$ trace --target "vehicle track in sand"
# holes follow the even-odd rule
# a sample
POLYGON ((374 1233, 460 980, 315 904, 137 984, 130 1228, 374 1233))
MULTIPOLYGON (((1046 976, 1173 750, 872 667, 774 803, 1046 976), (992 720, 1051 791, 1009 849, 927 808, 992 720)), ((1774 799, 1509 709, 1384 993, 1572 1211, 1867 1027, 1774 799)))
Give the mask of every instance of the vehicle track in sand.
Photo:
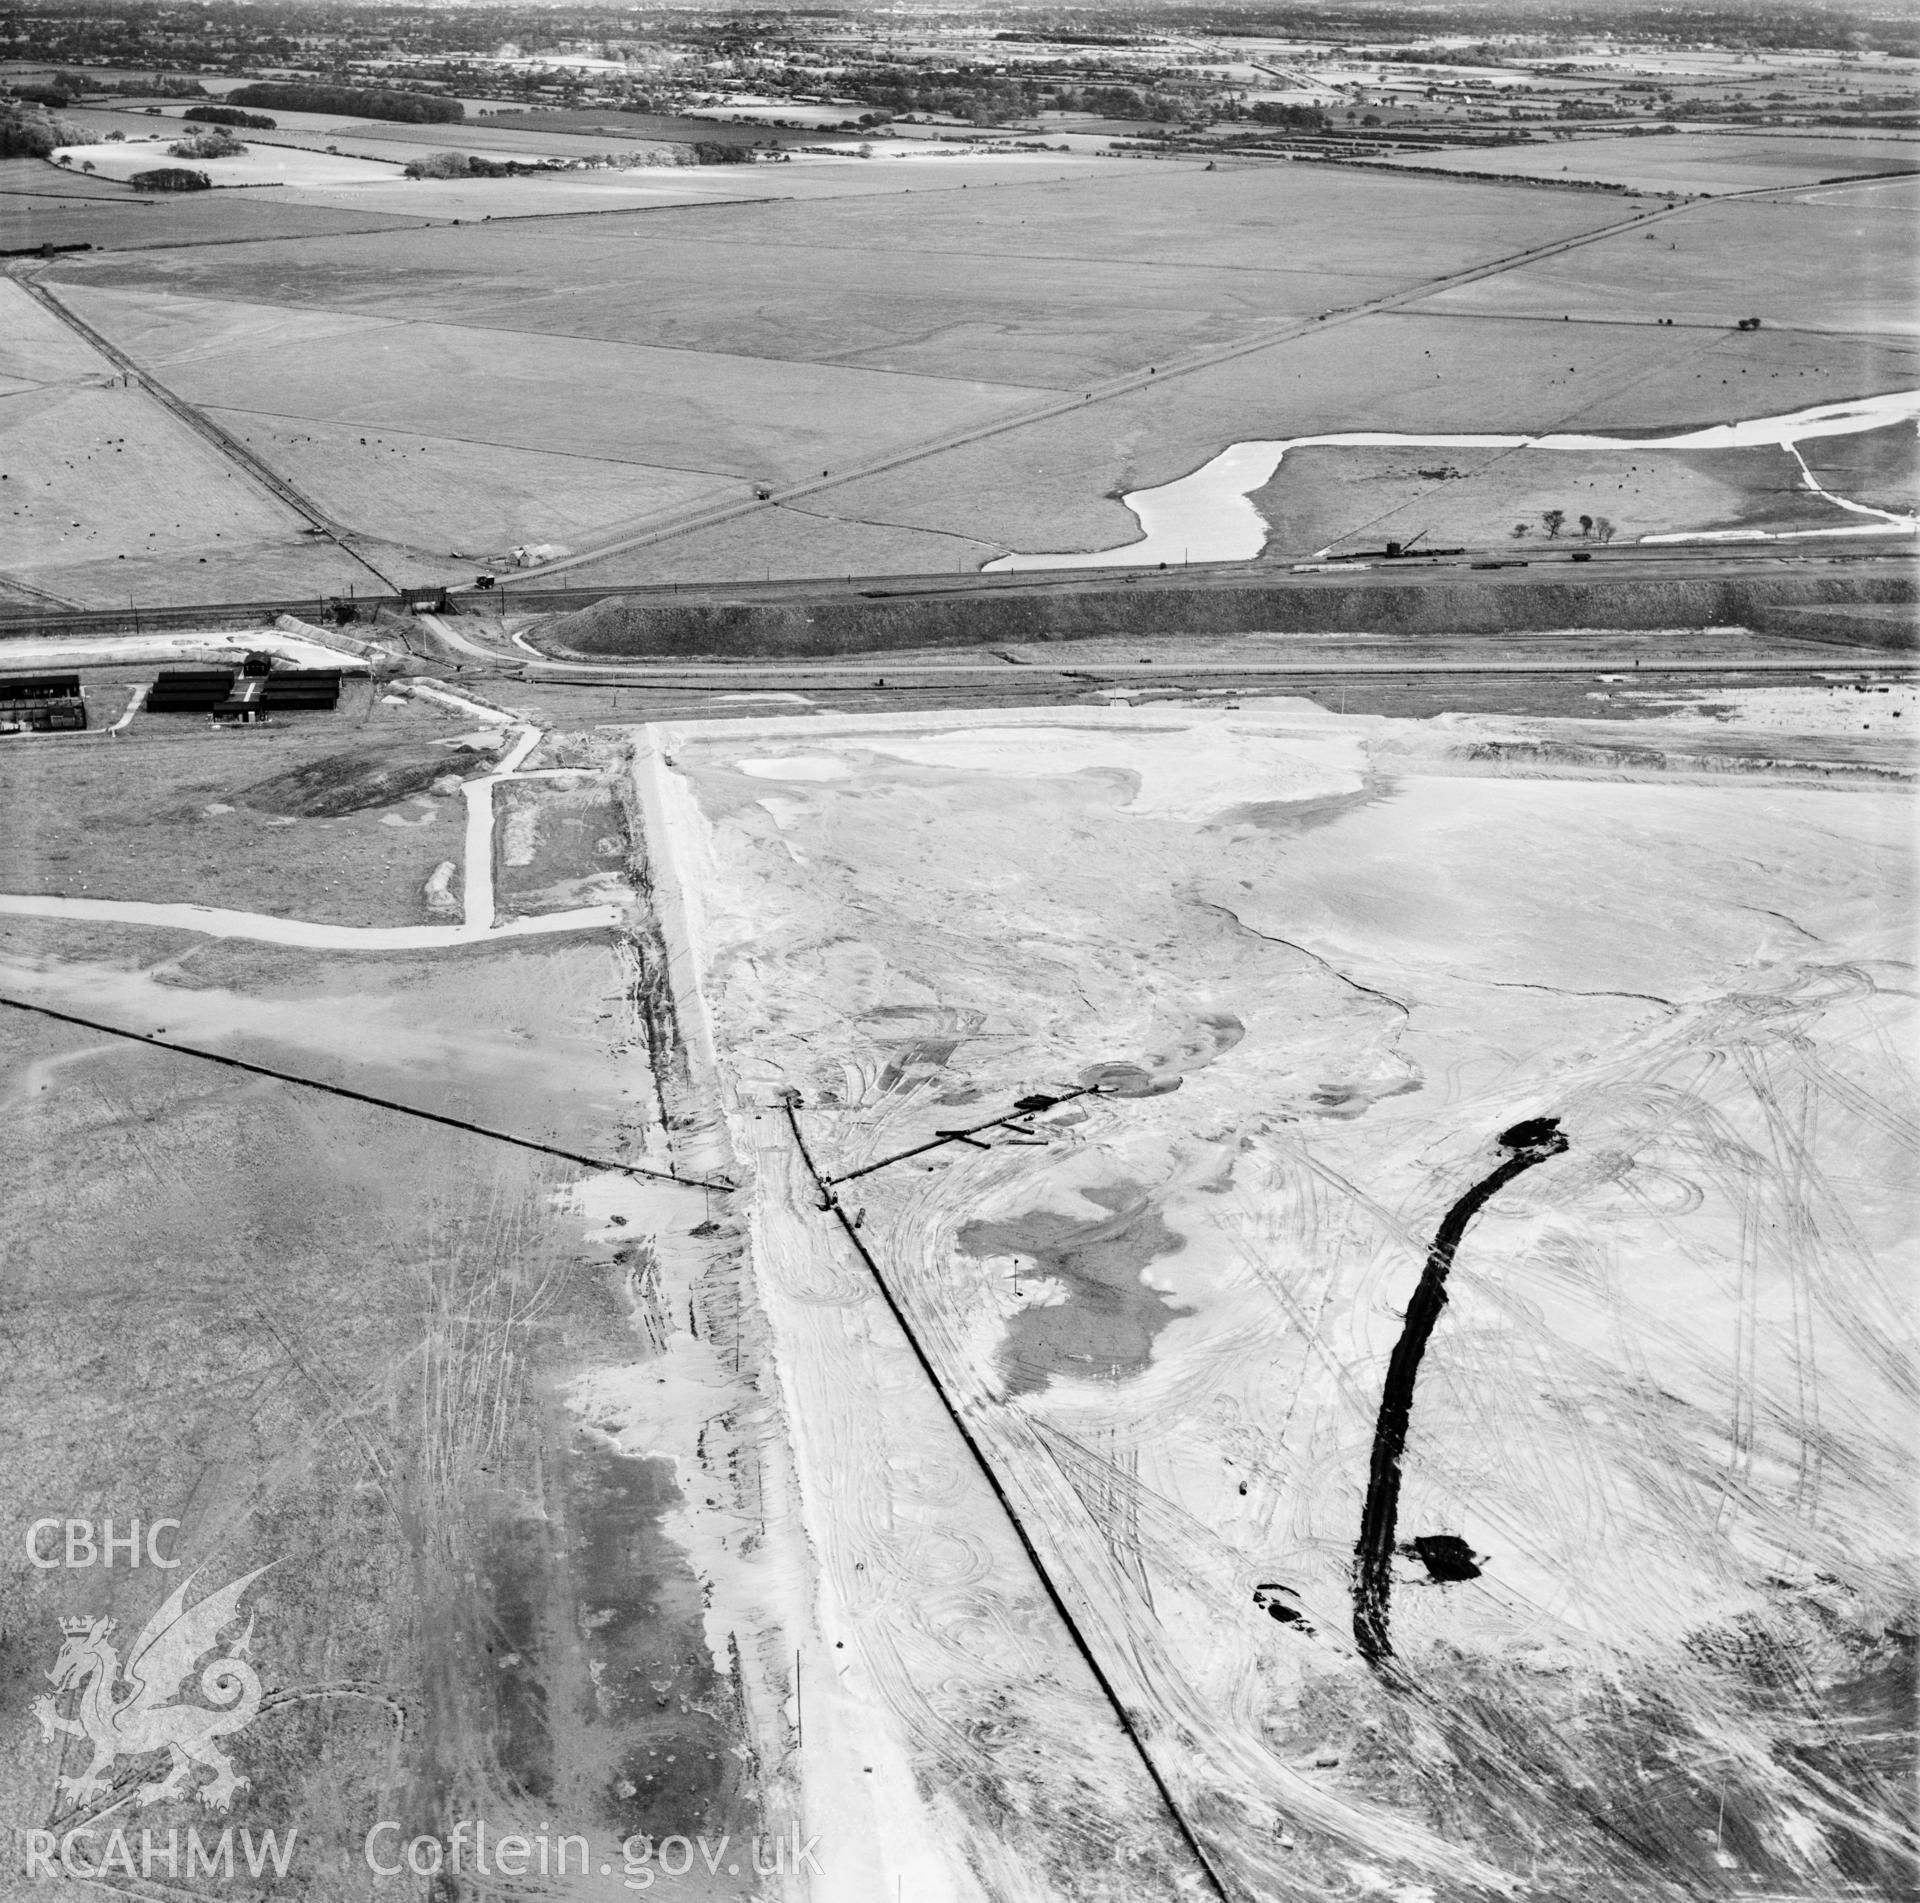
POLYGON ((784 1112, 796 1148, 819 1197, 820 1207, 833 1215, 845 1237, 866 1268, 927 1381, 1003 1513, 1049 1603, 1112 1710, 1184 1844, 1220 1903, 1232 1903, 1232 1893, 1176 1800, 1132 1716, 1069 1607, 990 1460, 969 1427, 955 1397, 940 1376, 918 1334, 854 1221, 833 1192, 837 1179, 825 1178, 813 1159, 798 1121, 795 1094, 783 1097, 784 1112))

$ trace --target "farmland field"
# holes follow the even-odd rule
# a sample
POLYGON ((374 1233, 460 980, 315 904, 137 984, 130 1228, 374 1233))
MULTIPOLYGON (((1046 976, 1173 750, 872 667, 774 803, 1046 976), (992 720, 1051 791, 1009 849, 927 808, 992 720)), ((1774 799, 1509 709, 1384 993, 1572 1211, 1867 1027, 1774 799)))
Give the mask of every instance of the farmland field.
POLYGON ((10 316, 13 334, 0 349, 0 518, 10 579, 73 603, 119 604, 130 600, 220 600, 252 573, 254 595, 269 581, 283 593, 322 595, 369 576, 339 549, 303 538, 304 519, 228 465, 219 452, 138 388, 12 283, 0 282, 0 311, 10 316))
MULTIPOLYGON (((1023 394, 1009 387, 956 379, 892 375, 822 364, 772 364, 763 359, 550 336, 530 362, 524 333, 463 325, 361 318, 314 337, 314 320, 297 312, 288 327, 299 348, 263 340, 225 352, 197 351, 153 364, 181 394, 204 406, 262 416, 385 428, 533 449, 640 462, 700 474, 796 479, 832 459, 868 456, 927 429, 959 428, 1011 409, 1023 394)), ((129 322, 121 292, 74 300, 105 329, 129 322)))
POLYGON ((495 558, 518 544, 586 539, 627 520, 749 494, 749 485, 736 477, 658 468, 624 459, 459 440, 440 432, 417 436, 383 425, 278 419, 241 411, 210 410, 235 438, 289 477, 333 519, 368 536, 391 538, 397 523, 404 523, 411 546, 450 553, 458 551, 495 558))
MULTIPOLYGON (((1910 275, 1899 262, 1912 187, 1900 182, 1660 213, 1657 199, 1270 164, 1226 168, 1040 154, 901 159, 897 145, 873 159, 509 180, 307 185, 66 217, 133 220, 158 233, 192 217, 250 228, 339 206, 408 205, 438 223, 316 239, 95 251, 45 268, 47 286, 163 383, 300 486, 332 518, 439 577, 456 550, 487 557, 524 541, 559 546, 580 582, 935 571, 1020 553, 1107 549, 1136 533, 1120 496, 1183 476, 1235 441, 1334 432, 1646 432, 1728 421, 1917 384, 1910 275), (594 551, 704 511, 748 505, 752 484, 806 493, 623 552, 594 551), (571 203, 611 207, 603 217, 538 217, 571 203), (1744 271, 1757 247, 1772 261, 1764 288, 1744 271), (1757 304, 1761 333, 1733 331, 1757 304)), ((1298 555, 1381 522, 1489 542, 1547 502, 1504 464, 1500 482, 1463 485, 1437 510, 1420 489, 1387 495, 1350 470, 1287 524, 1269 552, 1298 555)), ((1774 519, 1779 473, 1753 459, 1637 491, 1600 467, 1565 476, 1627 535, 1678 533, 1774 519)), ((261 145, 245 163, 373 166, 261 145)), ((461 128, 413 127, 383 151, 458 141, 461 128)))
POLYGON ((1920 139, 1686 131, 1669 135, 1617 137, 1585 136, 1568 141, 1491 151, 1441 151, 1395 161, 1411 168, 1434 172, 1506 173, 1533 178, 1584 180, 1622 185, 1634 191, 1720 194, 1875 174, 1920 171, 1920 139))
POLYGON ((1900 242, 1920 211, 1920 179, 1836 188, 1750 203, 1701 205, 1645 234, 1627 234, 1475 284, 1441 292, 1420 309, 1529 318, 1570 314, 1577 319, 1642 319, 1658 315, 1681 325, 1723 325, 1751 313, 1767 324, 1874 335, 1912 335, 1920 326, 1915 266, 1900 242), (1765 272, 1755 271, 1754 259, 1765 256, 1765 272))
MULTIPOLYGON (((1436 182, 1394 213, 1395 264, 1383 269, 1352 225, 1371 187, 1350 177, 1071 161, 964 159, 903 164, 885 176, 937 179, 940 191, 674 210, 659 216, 414 230, 398 249, 371 232, 341 244, 183 248, 153 260, 105 251, 54 265, 48 280, 78 315, 302 487, 338 521, 436 561, 454 548, 484 553, 527 539, 566 546, 745 491, 742 484, 805 482, 944 433, 961 434, 1079 385, 1208 348, 1403 288, 1457 260, 1461 243, 1487 250, 1580 235, 1620 216, 1620 208, 1569 195, 1436 182), (1311 250, 1297 242, 1303 218, 1321 234, 1311 250)), ((928 562, 976 528, 934 518, 905 560, 928 562)), ((855 162, 820 169, 872 179, 882 166, 855 162)), ((807 174, 805 165, 750 172, 744 181, 807 174)), ((1031 520, 1034 499, 1001 492, 999 499, 1031 520)))
MULTIPOLYGON (((283 236, 301 239, 416 226, 422 221, 399 207, 350 209, 298 200, 284 190, 145 196, 125 185, 93 175, 70 174, 36 159, 0 159, 0 250, 23 252, 42 245, 88 245, 107 250, 227 243, 283 236)), ((153 165, 174 163, 155 153, 153 165)))
MULTIPOLYGON (((1443 318, 1423 312, 1388 312, 1302 336, 1245 356, 820 491, 794 503, 594 562, 573 572, 585 582, 764 573, 910 572, 1013 551, 1108 549, 1136 539, 1140 526, 1119 497, 1188 474, 1230 442, 1377 428, 1413 433, 1570 431, 1639 434, 1670 431, 1680 419, 1709 423, 1784 412, 1874 389, 1920 388, 1920 343, 1762 331, 1443 318), (928 535, 966 538, 930 564, 928 535), (818 533, 815 566, 782 569, 818 533), (826 528, 788 520, 804 511, 826 528)), ((1275 557, 1305 555, 1331 538, 1359 534, 1378 512, 1362 484, 1314 497, 1311 531, 1270 548, 1275 557)), ((1716 487, 1671 488, 1662 477, 1663 508, 1638 518, 1645 533, 1707 526, 1693 506, 1722 507, 1716 487)), ((1760 453, 1719 467, 1764 497, 1777 493, 1779 471, 1760 453)), ((1573 459, 1557 459, 1543 480, 1599 482, 1573 459)), ((1505 540, 1512 520, 1489 508, 1489 540, 1505 540)))
POLYGON ((1624 539, 1669 531, 1676 522, 1719 527, 1814 528, 1844 526, 1844 516, 1805 489, 1797 463, 1785 451, 1623 452, 1306 448, 1288 452, 1275 479, 1252 497, 1258 511, 1271 523, 1275 550, 1306 552, 1360 541, 1372 546, 1422 533, 1426 543, 1484 547, 1510 535, 1517 522, 1537 538, 1544 512, 1558 507, 1571 525, 1582 515, 1605 518, 1624 539))

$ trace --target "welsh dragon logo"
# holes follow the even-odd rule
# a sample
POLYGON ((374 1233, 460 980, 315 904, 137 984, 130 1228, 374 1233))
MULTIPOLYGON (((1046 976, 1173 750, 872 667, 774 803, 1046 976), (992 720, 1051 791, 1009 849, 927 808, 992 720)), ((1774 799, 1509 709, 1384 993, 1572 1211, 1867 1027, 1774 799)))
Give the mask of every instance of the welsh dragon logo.
POLYGON ((253 1625, 199 1673, 198 1690, 208 1705, 172 1702, 191 1675, 196 1661, 218 1645, 221 1632, 237 1621, 240 1598, 268 1567, 261 1567, 187 1608, 185 1600, 191 1577, 178 1585, 136 1638, 123 1664, 110 1638, 116 1623, 108 1617, 62 1619, 64 1643, 48 1677, 59 1695, 79 1688, 77 1717, 62 1716, 55 1697, 39 1696, 31 1707, 46 1740, 63 1733, 86 1739, 94 1757, 80 1776, 59 1778, 62 1796, 82 1804, 111 1788, 107 1771, 115 1760, 169 1751, 172 1765, 163 1778, 138 1787, 142 1806, 179 1795, 196 1765, 215 1773, 197 1792, 202 1804, 224 1812, 249 1781, 238 1776, 217 1741, 246 1727, 259 1712, 263 1687, 249 1659, 253 1625))

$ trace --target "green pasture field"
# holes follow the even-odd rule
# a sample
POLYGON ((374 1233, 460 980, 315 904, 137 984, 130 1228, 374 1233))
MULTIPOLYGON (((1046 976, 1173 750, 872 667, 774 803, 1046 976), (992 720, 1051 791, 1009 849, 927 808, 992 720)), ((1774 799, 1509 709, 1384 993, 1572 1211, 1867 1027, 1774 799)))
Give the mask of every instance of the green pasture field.
MULTIPOLYGON (((1277 325, 1396 288, 1387 275, 1334 277, 1303 266, 1138 268, 1115 260, 1005 258, 984 274, 977 257, 943 249, 927 251, 862 245, 845 205, 808 205, 671 218, 547 223, 521 231, 449 229, 396 246, 377 243, 322 254, 311 247, 256 248, 250 283, 212 252, 185 259, 167 276, 174 293, 149 304, 156 318, 206 336, 284 316, 295 325, 336 323, 341 310, 507 331, 1068 390, 1154 362, 1233 341, 1255 325, 1277 325), (770 235, 788 222, 797 228, 786 241, 770 235), (178 293, 192 290, 191 317, 178 293)), ((139 283, 146 272, 101 266, 85 273, 85 284, 139 283)), ((154 347, 144 334, 111 332, 137 354, 154 347)))
MULTIPOLYGON (((48 741, 0 749, 0 800, 34 821, 0 839, 0 879, 8 891, 207 904, 213 879, 222 906, 352 925, 433 923, 422 889, 439 861, 463 859, 464 802, 422 787, 416 795, 338 813, 288 813, 286 801, 250 791, 297 768, 340 762, 361 770, 392 759, 458 778, 481 769, 474 754, 432 745, 464 731, 454 715, 383 705, 364 679, 347 681, 339 712, 284 715, 268 726, 210 725, 204 716, 141 713, 113 746, 48 741)), ((122 689, 111 689, 88 673, 90 719, 101 725, 123 710, 122 689)), ((158 662, 132 676, 151 681, 158 662)))
POLYGON ((494 121, 462 121, 456 125, 403 125, 389 119, 330 119, 321 122, 315 113, 299 113, 295 116, 315 123, 260 132, 235 131, 245 143, 267 146, 308 146, 317 150, 336 145, 345 151, 404 162, 430 152, 474 152, 515 157, 552 157, 556 159, 583 159, 593 153, 632 147, 633 152, 665 152, 666 141, 610 132, 598 142, 529 127, 523 131, 501 131, 494 121))
MULTIPOLYGON (((312 239, 370 231, 415 228, 423 221, 398 209, 316 203, 308 193, 296 197, 283 189, 230 190, 146 196, 129 187, 32 159, 0 160, 0 251, 27 251, 43 246, 89 245, 100 251, 258 241, 275 238, 312 239)), ((156 155, 155 166, 175 163, 156 155)))
POLYGON ((833 579, 861 575, 971 573, 1007 549, 1005 544, 937 526, 925 528, 856 518, 837 490, 788 505, 769 505, 742 516, 588 562, 554 577, 553 584, 584 588, 726 580, 833 579))
POLYGON ((42 159, 23 157, 0 158, 0 200, 23 196, 37 200, 123 196, 125 188, 42 159))
POLYGON ((1531 178, 1582 180, 1623 185, 1637 191, 1720 194, 1869 174, 1920 171, 1920 139, 1824 137, 1807 133, 1687 132, 1638 136, 1600 136, 1498 149, 1440 151, 1396 161, 1410 168, 1438 172, 1496 172, 1531 178))
POLYGON ((179 363, 265 347, 300 353, 344 335, 364 338, 372 327, 366 318, 350 312, 267 303, 216 303, 159 289, 146 294, 94 289, 90 280, 83 284, 59 284, 56 294, 86 322, 166 380, 179 363))
POLYGON ((1920 369, 1920 348, 1777 333, 1740 333, 1445 319, 1390 312, 1315 333, 1060 417, 1048 419, 811 497, 806 505, 856 517, 957 530, 1000 545, 1035 549, 1102 547, 1134 537, 1138 526, 1118 496, 1184 476, 1234 441, 1373 429, 1435 433, 1666 432, 1790 410, 1870 390, 1910 387, 1920 369))
MULTIPOLYGON (((1240 305, 1248 328, 1271 320, 1260 286, 1270 273, 1325 279, 1342 304, 1361 302, 1385 283, 1407 288, 1480 262, 1624 221, 1634 207, 1588 194, 1450 181, 1383 181, 1380 176, 1277 165, 1207 172, 1198 165, 1054 158, 1047 160, 889 159, 710 170, 720 184, 743 194, 814 177, 892 182, 892 189, 842 203, 740 205, 515 235, 505 261, 489 233, 464 231, 383 256, 355 250, 347 263, 308 248, 303 258, 258 247, 241 257, 195 259, 167 279, 206 296, 405 305, 479 277, 545 289, 558 280, 601 291, 611 307, 628 305, 650 278, 645 263, 611 251, 612 242, 680 240, 777 249, 780 276, 767 275, 769 301, 814 250, 832 267, 870 274, 875 260, 897 259, 905 280, 939 254, 964 260, 990 287, 1003 263, 1027 257, 1047 266, 1104 262, 1137 274, 1203 268, 1245 276, 1240 305)), ((865 318, 853 313, 852 347, 861 347, 865 318)))
POLYGON ((756 144, 771 140, 779 144, 856 143, 867 135, 810 128, 798 131, 767 125, 740 125, 675 115, 629 114, 605 107, 571 111, 559 109, 487 114, 486 124, 508 129, 519 128, 566 135, 590 145, 594 139, 613 138, 651 142, 689 143, 698 140, 729 144, 756 144))
POLYGON ((1854 435, 1816 439, 1800 445, 1800 454, 1822 487, 1866 505, 1892 511, 1920 514, 1920 434, 1909 424, 1854 435))
MULTIPOLYGON (((32 585, 84 608, 123 608, 128 604, 162 606, 257 600, 310 600, 318 606, 330 596, 383 589, 379 577, 332 541, 289 529, 274 537, 206 542, 188 555, 131 551, 122 556, 80 556, 22 575, 32 585)), ((395 564, 407 551, 393 551, 381 564, 386 573, 408 586, 464 579, 469 572, 462 564, 416 561, 395 576, 395 564)))
MULTIPOLYGON (((1774 285, 1848 284, 1891 250, 1908 186, 1875 187, 1862 201, 1702 206, 1407 309, 1333 324, 1190 374, 1170 375, 1184 357, 1632 218, 1635 202, 1591 193, 1311 168, 963 160, 891 167, 942 187, 822 201, 709 204, 668 210, 61 259, 49 278, 94 323, 187 400, 207 406, 339 517, 441 571, 453 548, 484 556, 523 539, 590 548, 756 481, 781 487, 903 453, 911 460, 750 516, 572 571, 579 581, 945 570, 1005 551, 1118 547, 1138 532, 1119 496, 1185 475, 1233 441, 1373 428, 1433 432, 1671 431, 1912 384, 1918 352, 1891 339, 1728 329, 1751 298, 1736 261, 1764 250, 1774 285), (1152 367, 1164 375, 1141 389, 924 458, 911 452, 1105 376, 1152 367), (1690 286, 1701 315, 1674 326, 1633 271, 1690 286), (1590 280, 1592 311, 1557 311, 1540 285, 1556 268, 1590 280)), ((1745 477, 1724 494, 1704 480, 1641 497, 1649 532, 1696 527, 1695 504, 1746 520, 1745 477)), ((888 170, 851 161, 691 175, 726 186, 888 170)), ((1499 502, 1526 514, 1532 491, 1499 502)))
POLYGON ((1859 521, 1806 489, 1793 457, 1773 447, 1714 452, 1504 450, 1478 451, 1319 447, 1290 451, 1273 481, 1253 497, 1271 527, 1274 556, 1371 548, 1421 535, 1426 546, 1494 547, 1510 541, 1519 556, 1539 548, 1580 546, 1579 516, 1606 517, 1622 542, 1673 530, 1748 527, 1798 530, 1843 527, 1859 521), (1561 509, 1566 521, 1555 539, 1541 519, 1549 509, 1561 509), (1445 468, 1449 476, 1421 475, 1445 468))
MULTIPOLYGON (((1386 274, 1404 286, 1620 221, 1632 208, 1589 195, 1515 186, 1434 182, 1430 189, 1377 190, 1369 176, 1287 164, 1232 167, 1213 172, 1185 163, 1142 162, 1142 170, 1120 169, 1123 162, 1055 159, 1075 187, 1065 191, 1044 178, 1026 188, 1004 183, 988 200, 946 198, 933 208, 890 198, 855 206, 805 231, 815 242, 884 252, 947 252, 977 258, 1105 259, 1141 269, 1200 265, 1251 272, 1290 268, 1371 282, 1386 274)), ((789 234, 771 210, 740 236, 780 241, 789 234)), ((942 170, 942 161, 890 161, 916 177, 942 170)), ((964 182, 982 160, 952 160, 964 182)))
MULTIPOLYGON (((399 244, 377 238, 180 250, 164 261, 88 256, 55 272, 76 309, 190 401, 206 404, 345 522, 422 549, 490 551, 519 540, 579 541, 752 480, 785 484, 995 417, 1030 398, 1375 296, 1464 260, 1463 242, 1494 248, 1586 229, 1620 212, 1576 195, 1443 183, 1411 193, 1423 208, 1465 213, 1444 245, 1393 195, 1364 180, 1273 168, 1210 175, 1185 165, 1108 171, 1080 163, 1069 184, 991 182, 1021 175, 1004 165, 960 181, 969 189, 833 203, 752 205, 523 227, 410 230, 399 244), (1389 218, 1398 276, 1384 275, 1350 229, 1369 200, 1389 218), (385 457, 358 440, 366 432, 412 442, 385 457)), ((910 565, 946 556, 938 518, 910 565)), ((1008 509, 1006 527, 1032 526, 1032 505, 1008 509)))
POLYGON ((930 376, 961 377, 1062 392, 1237 339, 1254 323, 1276 325, 1395 288, 1389 276, 1339 276, 1280 264, 1267 270, 1190 266, 1145 269, 1117 260, 1001 258, 985 273, 978 258, 959 253, 774 240, 622 234, 627 243, 589 247, 579 235, 548 230, 512 261, 515 279, 482 286, 460 315, 462 322, 524 330, 530 315, 543 332, 930 376), (593 268, 622 270, 640 295, 623 299, 616 282, 589 280, 593 268), (561 247, 569 266, 540 282, 531 271, 561 247))
POLYGON ((12 396, 0 410, 0 515, 10 572, 61 593, 57 572, 74 564, 150 558, 197 566, 196 557, 229 547, 285 538, 305 525, 283 505, 233 470, 216 450, 138 389, 90 382, 52 385, 12 396))
POLYGON ((0 282, 0 473, 0 543, 9 577, 75 605, 208 601, 248 595, 331 593, 372 580, 365 569, 333 545, 303 535, 304 520, 227 463, 217 450, 121 373, 16 284, 0 282))
POLYGON ((215 407, 209 413, 262 460, 283 473, 334 520, 365 534, 405 542, 444 555, 459 549, 474 557, 500 557, 514 545, 532 542, 567 544, 633 519, 749 494, 746 482, 576 454, 527 450, 454 437, 361 429, 355 424, 291 423, 215 407))
MULTIPOLYGON (((403 214, 451 222, 638 213, 686 206, 894 196, 926 196, 999 182, 1027 184, 1037 176, 1058 179, 1078 171, 1114 173, 1158 170, 1152 162, 952 153, 922 162, 848 159, 803 158, 791 163, 732 166, 664 165, 540 174, 498 179, 412 180, 372 178, 366 184, 303 187, 289 196, 296 202, 351 211, 403 214)), ((395 161, 417 155, 421 147, 377 147, 377 141, 356 137, 349 153, 395 161)), ((431 149, 458 149, 458 141, 442 141, 431 149)))
MULTIPOLYGON (((978 549, 974 564, 1006 551, 1118 548, 1139 536, 1139 524, 1120 496, 1186 475, 1234 441, 1373 429, 1438 433, 1673 432, 1920 383, 1920 345, 1776 332, 1745 333, 1434 317, 1390 312, 1312 334, 1055 418, 1045 419, 808 495, 794 506, 826 518, 818 556, 784 509, 770 509, 569 570, 569 585, 815 574, 938 572, 978 549)), ((1696 528, 1694 496, 1709 515, 1732 507, 1720 465, 1695 491, 1666 479, 1632 499, 1647 517, 1635 533, 1696 528)), ((1369 518, 1364 502, 1324 523, 1320 541, 1276 535, 1268 557, 1297 560, 1334 532, 1359 530, 1369 518)), ((1740 468, 1739 492, 1776 496, 1780 472, 1766 453, 1740 468)), ((1415 467, 1460 459, 1452 451, 1410 452, 1415 467)), ((1842 526, 1856 519, 1823 505, 1815 526, 1842 526)), ((1493 525, 1505 537, 1517 515, 1493 525)), ((1628 519, 1600 503, 1593 512, 1628 519)))
MULTIPOLYGON (((666 142, 609 132, 596 143, 582 137, 526 126, 512 127, 491 119, 444 124, 410 124, 380 121, 341 121, 330 126, 323 140, 355 149, 389 148, 381 156, 417 157, 426 152, 449 150, 576 159, 621 145, 659 148, 666 142)), ((295 136, 303 144, 323 138, 319 133, 304 130, 295 136)), ((283 138, 279 131, 261 136, 270 141, 283 138)))
MULTIPOLYGON (((258 416, 386 430, 757 480, 794 481, 936 432, 984 421, 1026 401, 1028 393, 986 384, 556 338, 530 345, 526 334, 369 318, 319 334, 306 313, 288 311, 284 337, 191 351, 163 364, 166 382, 189 402, 258 416)), ((110 329, 106 299, 75 301, 110 329)))
POLYGON ((0 279, 0 392, 7 393, 81 379, 105 377, 110 369, 94 349, 16 283, 0 279))
POLYGON ((1841 201, 1822 191, 1751 202, 1700 205, 1643 233, 1622 234, 1487 280, 1438 293, 1424 309, 1508 315, 1643 320, 1650 316, 1670 317, 1678 324, 1725 324, 1753 314, 1769 324, 1805 325, 1813 329, 1911 335, 1920 329, 1920 285, 1912 250, 1920 180, 1837 188, 1841 201))

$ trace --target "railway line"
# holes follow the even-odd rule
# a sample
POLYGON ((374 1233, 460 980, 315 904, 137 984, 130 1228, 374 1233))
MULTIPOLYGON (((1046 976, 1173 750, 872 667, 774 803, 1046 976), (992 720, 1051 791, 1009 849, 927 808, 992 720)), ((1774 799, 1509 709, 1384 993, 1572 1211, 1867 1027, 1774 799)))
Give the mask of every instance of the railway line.
MULTIPOLYGON (((505 615, 547 616, 571 612, 614 597, 646 607, 827 605, 860 601, 992 601, 1010 594, 1032 599, 1068 601, 1114 587, 1213 591, 1258 588, 1307 595, 1347 587, 1363 575, 1369 586, 1421 588, 1472 577, 1475 585, 1498 589, 1551 581, 1620 582, 1750 579, 1757 574, 1825 578, 1843 586, 1892 578, 1920 591, 1920 554, 1911 545, 1785 554, 1766 544, 1712 547, 1620 548, 1521 558, 1502 550, 1497 568, 1482 549, 1451 556, 1346 561, 1295 574, 1288 560, 1222 563, 1150 570, 1128 568, 999 574, 884 575, 582 588, 521 585, 510 580, 489 594, 466 597, 470 612, 451 611, 463 625, 456 646, 485 650, 486 623, 502 623, 505 615)), ((332 619, 332 601, 307 597, 87 609, 54 607, 48 600, 0 601, 0 642, 13 636, 168 631, 258 626, 283 613, 324 621, 332 619)), ((489 656, 508 669, 537 660, 536 643, 517 645, 502 631, 489 656)), ((404 611, 408 599, 397 590, 358 597, 353 605, 358 614, 404 611)))

